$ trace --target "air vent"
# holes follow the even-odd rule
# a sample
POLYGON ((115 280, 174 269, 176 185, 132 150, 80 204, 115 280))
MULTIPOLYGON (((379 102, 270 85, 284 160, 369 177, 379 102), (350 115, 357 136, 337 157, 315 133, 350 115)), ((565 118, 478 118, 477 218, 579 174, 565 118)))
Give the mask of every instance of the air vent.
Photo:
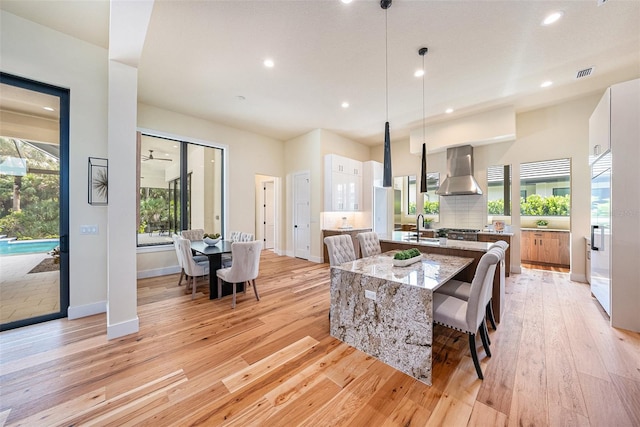
POLYGON ((576 79, 578 79, 586 77, 591 75, 594 69, 594 67, 590 67, 590 68, 579 70, 576 75, 576 79))

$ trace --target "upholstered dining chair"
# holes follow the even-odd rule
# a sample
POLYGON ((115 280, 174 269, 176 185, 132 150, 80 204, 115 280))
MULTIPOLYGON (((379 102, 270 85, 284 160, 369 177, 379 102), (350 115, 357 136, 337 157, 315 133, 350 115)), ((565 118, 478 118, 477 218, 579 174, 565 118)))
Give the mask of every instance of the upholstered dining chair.
POLYGON ((174 233, 172 236, 174 247, 176 254, 180 270, 180 276, 178 286, 181 286, 182 280, 185 274, 182 257, 182 254, 180 248, 178 239, 181 237, 174 233))
POLYGON ((179 238, 178 243, 183 263, 183 267, 187 276, 187 287, 189 283, 189 277, 191 280, 192 298, 194 300, 197 286, 197 278, 209 274, 209 267, 208 263, 198 263, 192 258, 191 244, 189 240, 184 238, 179 238))
POLYGON ((240 241, 240 237, 242 233, 238 231, 231 231, 227 240, 234 242, 240 241))
POLYGON ((360 251, 363 258, 379 254, 382 252, 379 240, 378 233, 371 231, 373 232, 366 232, 357 234, 356 237, 359 241, 360 251))
POLYGON ((252 233, 248 233, 242 232, 241 231, 240 236, 238 241, 243 242, 247 242, 254 241, 254 234, 252 233))
POLYGON ((329 258, 330 266, 335 266, 347 262, 356 260, 356 257, 352 239, 350 235, 344 234, 324 237, 324 242, 326 245, 329 258))
POLYGON ((255 279, 258 277, 260 257, 263 241, 257 240, 249 242, 233 242, 231 247, 233 262, 231 267, 217 270, 218 284, 218 292, 219 298, 222 294, 222 281, 232 283, 233 289, 232 308, 235 308, 236 302, 236 291, 237 283, 246 283, 245 288, 245 294, 248 283, 252 285, 257 300, 260 300, 255 279))
POLYGON ((203 240, 204 236, 204 229, 192 229, 190 230, 183 230, 181 233, 182 237, 191 241, 199 240, 203 240))
MULTIPOLYGON (((470 293, 471 284, 463 281, 452 279, 447 282, 437 289, 435 292, 451 296, 465 300, 468 300, 470 293)), ((504 272, 505 264, 504 262, 506 250, 510 245, 505 241, 498 241, 491 244, 488 250, 491 250, 497 248, 500 252, 501 257, 500 261, 501 269, 501 288, 504 288, 504 272)), ((486 315, 490 322, 493 330, 497 330, 493 308, 491 293, 490 292, 486 307, 486 315)), ((489 343, 491 339, 488 337, 489 343)))
POLYGON ((433 317, 435 323, 460 331, 468 335, 470 351, 478 377, 483 380, 483 374, 478 359, 476 344, 476 334, 480 333, 486 356, 491 357, 487 336, 485 316, 486 298, 491 292, 495 270, 501 256, 499 250, 492 249, 483 255, 478 264, 470 288, 469 300, 462 299, 436 292, 433 295, 433 317))

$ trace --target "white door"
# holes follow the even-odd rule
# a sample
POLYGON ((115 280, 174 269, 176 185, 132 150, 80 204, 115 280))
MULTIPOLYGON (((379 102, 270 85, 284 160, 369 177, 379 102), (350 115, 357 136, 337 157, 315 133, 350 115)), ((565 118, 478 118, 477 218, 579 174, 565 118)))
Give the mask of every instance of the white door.
POLYGON ((264 249, 274 249, 275 233, 275 214, 274 191, 274 181, 263 182, 263 189, 264 227, 264 249))
POLYGON ((388 197, 387 199, 388 192, 386 188, 378 187, 374 187, 373 219, 374 217, 373 231, 379 234, 386 234, 388 229, 387 227, 388 209, 388 197))
POLYGON ((309 259, 310 245, 310 177, 308 171, 294 175, 294 190, 293 195, 294 213, 293 217, 294 223, 294 256, 300 258, 309 259))

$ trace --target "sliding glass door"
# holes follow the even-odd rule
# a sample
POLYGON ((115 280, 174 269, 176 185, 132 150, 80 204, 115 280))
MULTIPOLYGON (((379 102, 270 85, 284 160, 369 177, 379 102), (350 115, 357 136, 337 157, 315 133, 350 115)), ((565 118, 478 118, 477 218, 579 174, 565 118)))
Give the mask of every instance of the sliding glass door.
POLYGON ((69 303, 68 267, 69 263, 68 238, 68 213, 69 91, 7 74, 1 73, 0 78, 0 268, 0 297, 1 331, 66 316, 69 303))

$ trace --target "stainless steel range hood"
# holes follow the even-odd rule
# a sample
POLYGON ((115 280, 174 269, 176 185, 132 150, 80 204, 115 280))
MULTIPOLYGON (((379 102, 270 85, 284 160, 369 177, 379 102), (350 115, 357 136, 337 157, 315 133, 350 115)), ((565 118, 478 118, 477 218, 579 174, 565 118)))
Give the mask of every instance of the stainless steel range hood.
POLYGON ((481 194, 483 193, 473 175, 473 147, 470 145, 466 145, 447 149, 447 176, 435 193, 443 196, 458 195, 468 195, 481 194))

